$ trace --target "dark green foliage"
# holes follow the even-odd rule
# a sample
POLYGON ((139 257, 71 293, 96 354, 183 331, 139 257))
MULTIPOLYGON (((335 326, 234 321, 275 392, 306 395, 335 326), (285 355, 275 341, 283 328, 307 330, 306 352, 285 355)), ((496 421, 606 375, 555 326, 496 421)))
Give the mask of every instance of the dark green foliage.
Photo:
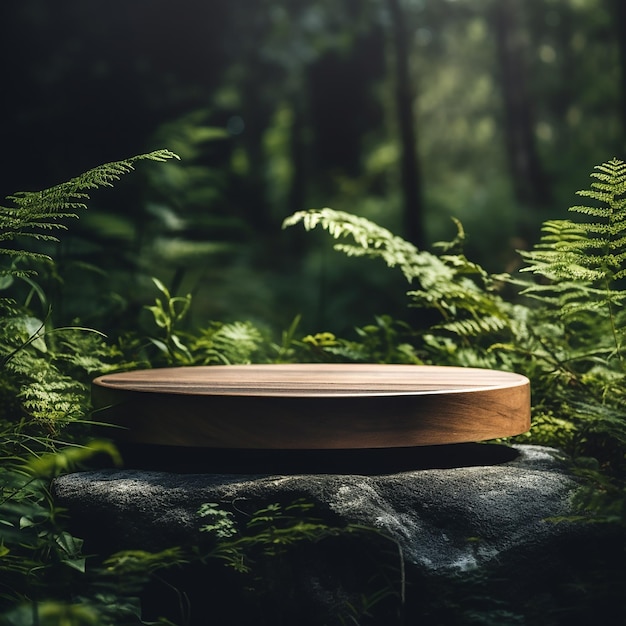
MULTIPOLYGON (((533 429, 517 440, 559 447, 569 455, 572 470, 584 481, 575 498, 582 514, 574 519, 609 524, 615 528, 618 554, 626 542, 626 375, 623 352, 626 324, 623 304, 626 297, 626 162, 614 159, 595 168, 591 188, 578 194, 594 202, 589 206, 576 205, 570 209, 588 220, 551 220, 544 223, 542 240, 530 251, 520 252, 527 266, 521 269, 537 278, 533 283, 518 276, 491 276, 462 254, 463 233, 443 248, 439 256, 419 250, 371 222, 328 209, 300 212, 285 221, 286 227, 302 221, 306 229, 322 226, 336 239, 351 238, 353 243, 334 246, 350 256, 378 257, 391 267, 400 267, 408 281, 418 285, 408 293, 412 305, 439 313, 426 329, 417 329, 412 339, 421 358, 432 363, 507 368, 529 375, 533 392, 533 429), (519 290, 511 299, 503 298, 512 285, 519 290)), ((597 557, 584 581, 560 582, 561 587, 552 589, 558 599, 530 608, 490 605, 490 592, 462 590, 472 580, 466 579, 444 603, 442 615, 422 615, 427 623, 507 624, 532 623, 585 623, 606 604, 616 603, 616 590, 625 584, 622 561, 597 557), (579 600, 572 598, 567 585, 584 587, 586 596, 579 600), (476 610, 469 608, 473 603, 466 593, 478 593, 476 610), (558 602, 572 603, 567 608, 558 602)), ((319 346, 334 350, 334 337, 314 336, 319 346)))
POLYGON ((626 295, 624 288, 624 251, 626 195, 626 163, 615 159, 597 167, 589 190, 580 191, 579 195, 595 201, 592 206, 574 206, 570 211, 594 218, 586 222, 565 220, 546 222, 542 239, 534 249, 521 254, 529 265, 522 270, 539 277, 536 283, 513 282, 523 287, 521 293, 531 299, 516 327, 516 334, 507 348, 529 363, 538 398, 535 403, 536 415, 558 415, 571 422, 569 450, 576 454, 596 458, 603 469, 622 480, 626 469, 626 435, 624 415, 626 409, 624 390, 625 376, 623 346, 626 327, 622 304, 626 295))
MULTIPOLYGON (((99 333, 78 327, 55 328, 45 292, 31 277, 36 265, 44 260, 54 272, 45 252, 7 249, 0 251, 9 261, 0 280, 7 297, 0 298, 0 430, 3 443, 0 470, 0 617, 8 624, 137 624, 146 618, 138 597, 155 585, 175 589, 181 623, 190 620, 189 598, 175 586, 179 567, 209 567, 232 596, 257 606, 264 597, 278 614, 294 619, 296 599, 293 583, 301 555, 341 549, 360 564, 366 563, 349 541, 367 528, 335 527, 316 518, 309 503, 276 504, 250 514, 244 523, 219 504, 207 504, 199 511, 198 522, 207 533, 208 544, 196 552, 174 546, 156 554, 135 550, 89 558, 82 553, 81 540, 68 533, 46 490, 51 477, 79 466, 97 453, 119 462, 115 448, 104 442, 91 442, 84 422, 89 415, 88 381, 98 373, 127 367, 311 361, 351 361, 393 363, 430 363, 508 368, 530 376, 533 390, 533 430, 519 440, 557 446, 567 453, 583 484, 576 497, 584 520, 610 525, 622 541, 626 527, 626 371, 624 367, 626 248, 626 164, 616 158, 597 167, 590 190, 579 192, 592 205, 571 207, 583 219, 545 221, 542 239, 533 249, 521 253, 526 265, 518 276, 492 275, 464 255, 465 236, 461 225, 453 242, 438 244, 437 253, 423 251, 369 220, 331 209, 300 212, 285 220, 285 227, 302 222, 307 230, 320 226, 338 240, 337 249, 349 256, 379 258, 389 267, 400 269, 407 281, 407 304, 420 314, 411 324, 382 314, 355 330, 353 338, 342 338, 329 331, 300 335, 298 316, 276 341, 268 330, 248 321, 191 323, 192 295, 179 295, 156 278, 157 299, 145 308, 153 325, 147 336, 127 332, 114 347, 99 333), (17 280, 27 289, 13 292, 17 280)), ((427 624, 534 624, 559 625, 594 614, 624 580, 623 571, 612 562, 609 574, 601 569, 607 562, 599 553, 585 580, 539 581, 526 607, 504 593, 502 602, 472 576, 462 577, 450 590, 436 585, 422 592, 443 598, 437 607, 420 595, 405 607, 427 624), (580 599, 572 590, 579 584, 585 590, 580 599), (545 598, 542 585, 556 596, 545 598)), ((17 244, 23 240, 49 242, 63 221, 82 208, 88 189, 110 184, 140 158, 160 160, 174 155, 165 150, 101 168, 41 194, 16 194, 11 208, 0 210, 0 240, 17 244)), ((402 556, 387 547, 372 557, 339 605, 335 617, 347 624, 376 623, 373 616, 392 615, 405 594, 402 556)))
MULTIPOLYGON (((609 367, 623 372, 622 346, 624 341, 625 323, 622 307, 626 295, 622 280, 626 274, 626 164, 615 159, 598 167, 590 190, 580 191, 579 195, 595 200, 595 206, 574 206, 570 210, 594 218, 592 222, 552 221, 546 223, 542 239, 535 249, 521 254, 530 265, 523 270, 541 276, 545 281, 527 286, 522 293, 541 301, 544 318, 548 318, 559 327, 558 335, 564 336, 573 350, 568 354, 571 368, 576 363, 583 363, 587 366, 598 365, 602 368, 609 367)), ((612 384, 607 377, 606 384, 612 384)))
POLYGON ((312 515, 314 506, 309 502, 296 501, 286 506, 276 503, 255 511, 249 518, 242 529, 233 521, 233 514, 220 508, 216 503, 204 503, 197 513, 207 522, 201 526, 201 530, 214 536, 217 540, 209 556, 223 560, 230 567, 242 573, 251 573, 254 560, 260 557, 275 557, 288 551, 289 547, 301 541, 318 541, 325 538, 365 530, 357 526, 333 527, 312 515))
POLYGON ((114 446, 105 442, 87 442, 83 445, 63 446, 62 442, 42 435, 32 426, 2 422, 2 457, 0 461, 0 623, 20 626, 30 624, 100 624, 97 609, 89 606, 80 606, 72 594, 81 586, 86 570, 86 556, 82 550, 82 541, 65 530, 61 514, 54 505, 48 492, 48 485, 51 478, 63 472, 73 471, 98 453, 110 455, 119 462, 114 446))

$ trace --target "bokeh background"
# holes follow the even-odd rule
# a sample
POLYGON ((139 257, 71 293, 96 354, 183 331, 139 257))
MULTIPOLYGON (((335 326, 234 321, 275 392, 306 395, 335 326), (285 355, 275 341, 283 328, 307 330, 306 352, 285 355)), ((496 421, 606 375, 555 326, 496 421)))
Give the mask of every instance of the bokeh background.
POLYGON ((181 162, 142 165, 115 189, 94 194, 90 208, 56 246, 57 274, 46 277, 57 317, 93 323, 110 332, 133 325, 156 294, 150 276, 157 276, 175 293, 193 293, 192 324, 243 319, 281 329, 302 313, 302 330, 344 332, 380 313, 406 317, 403 277, 371 261, 348 259, 334 252, 327 235, 280 229, 283 219, 297 210, 327 206, 367 217, 425 248, 456 235, 452 217, 461 220, 468 236, 466 254, 493 272, 515 270, 518 250, 536 242, 542 220, 564 217, 595 164, 626 154, 626 3, 619 0, 42 0, 4 0, 0 3, 2 84, 0 196, 52 186, 99 164, 166 147, 181 156, 181 162))

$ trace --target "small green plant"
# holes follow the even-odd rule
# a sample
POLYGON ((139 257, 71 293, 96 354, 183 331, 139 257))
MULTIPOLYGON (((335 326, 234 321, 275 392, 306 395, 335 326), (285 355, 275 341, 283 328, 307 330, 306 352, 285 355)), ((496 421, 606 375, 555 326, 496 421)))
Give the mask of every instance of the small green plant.
POLYGON ((158 356, 148 359, 153 363, 163 363, 170 366, 246 364, 251 362, 255 356, 260 356, 266 340, 259 329, 249 322, 236 321, 231 323, 213 322, 193 332, 183 330, 192 300, 190 293, 184 296, 172 296, 163 283, 157 279, 152 279, 160 293, 154 305, 146 306, 152 317, 155 324, 162 332, 161 337, 149 337, 149 342, 157 348, 158 356))
MULTIPOLYGON (((150 313, 155 326, 161 332, 158 337, 148 336, 149 343, 156 348, 156 354, 149 352, 146 358, 148 364, 169 366, 212 365, 227 365, 257 363, 279 363, 333 359, 333 354, 344 360, 365 360, 374 356, 375 334, 385 345, 384 349, 390 353, 396 350, 392 340, 400 333, 399 325, 387 317, 377 318, 378 327, 371 326, 357 332, 370 336, 370 340, 361 344, 340 340, 335 340, 332 347, 327 344, 320 346, 313 336, 298 338, 297 333, 301 315, 297 315, 288 328, 282 331, 280 341, 273 341, 270 333, 248 321, 219 322, 213 321, 191 330, 187 328, 192 299, 191 295, 173 296, 165 285, 154 277, 153 282, 160 293, 154 304, 145 307, 150 313)), ((397 348, 399 353, 404 352, 407 362, 413 362, 408 343, 397 348)), ((383 348, 377 345, 379 353, 383 348)))
MULTIPOLYGON (((353 539, 358 547, 360 539, 374 535, 381 543, 380 554, 374 550, 353 566, 361 574, 375 570, 359 589, 346 588, 337 596, 343 598, 342 604, 334 607, 331 623, 360 624, 362 619, 376 619, 379 609, 393 607, 396 612, 401 611, 405 596, 402 553, 396 543, 375 529, 354 524, 333 525, 315 515, 315 506, 310 502, 297 500, 289 504, 274 503, 254 512, 242 525, 233 514, 216 503, 204 503, 197 512, 206 521, 200 528, 212 537, 212 543, 205 558, 216 559, 243 576, 251 578, 254 602, 275 598, 285 606, 274 608, 276 620, 287 617, 294 618, 300 609, 289 596, 291 582, 297 578, 303 554, 311 558, 311 552, 301 553, 302 548, 316 546, 323 551, 326 541, 331 543, 330 553, 337 552, 339 545, 331 542, 339 538, 345 546, 353 539)), ((367 542, 370 549, 375 543, 367 542)))
POLYGON ((324 332, 305 336, 301 341, 309 347, 311 358, 317 357, 321 361, 336 359, 351 362, 399 363, 412 364, 418 364, 422 363, 413 344, 414 333, 408 324, 399 320, 395 320, 388 315, 376 315, 372 324, 355 328, 356 339, 352 340, 340 338, 329 332, 324 332))
POLYGON ((153 281, 160 294, 155 300, 155 304, 145 308, 150 312, 157 327, 163 331, 163 338, 150 337, 149 341, 158 349, 168 364, 190 365, 192 361, 191 353, 182 340, 177 327, 186 316, 191 304, 191 295, 181 296, 172 296, 169 291, 161 281, 154 277, 153 281))

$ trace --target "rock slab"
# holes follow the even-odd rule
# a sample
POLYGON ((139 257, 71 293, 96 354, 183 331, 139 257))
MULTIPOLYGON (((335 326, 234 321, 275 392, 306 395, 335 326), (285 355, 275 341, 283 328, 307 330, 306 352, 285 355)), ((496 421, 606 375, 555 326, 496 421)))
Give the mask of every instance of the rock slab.
MULTIPOLYGON (((500 611, 502 603, 508 607, 497 623, 524 623, 504 619, 529 614, 515 598, 519 593, 536 594, 538 583, 571 571, 574 554, 582 552, 581 546, 604 540, 589 526, 553 520, 573 513, 572 497, 577 485, 556 449, 523 445, 512 447, 505 461, 491 464, 466 462, 463 467, 435 467, 385 472, 382 467, 373 473, 306 473, 286 474, 182 473, 137 469, 107 469, 74 473, 56 479, 52 488, 56 503, 70 511, 74 533, 85 538, 87 547, 104 554, 123 549, 140 549, 156 551, 175 545, 194 545, 202 542, 200 505, 214 502, 237 518, 244 519, 270 504, 279 503, 286 505, 300 499, 314 504, 316 515, 334 525, 355 524, 376 529, 394 541, 402 555, 403 583, 413 580, 422 590, 445 581, 474 580, 479 575, 499 581, 509 579, 500 592, 506 596, 490 603, 488 611, 500 611)), ((313 556, 300 554, 295 576, 305 577, 296 587, 309 590, 295 604, 307 608, 310 623, 300 616, 300 623, 331 624, 341 595, 349 595, 345 581, 329 579, 328 571, 345 571, 337 564, 320 563, 321 550, 313 556), (324 593, 319 592, 321 578, 325 578, 324 593)), ((420 623, 437 623, 439 612, 422 597, 412 610, 419 612, 420 623)), ((395 611, 393 619, 406 612, 407 596, 416 593, 409 586, 401 592, 403 609, 395 611)), ((562 607, 549 604, 542 614, 563 614, 562 607)), ((461 615, 465 610, 457 601, 447 601, 461 615)), ((376 550, 365 541, 359 550, 376 550)), ((461 618, 455 614, 452 618, 463 624, 461 618)), ((274 616, 272 623, 282 623, 274 616)))

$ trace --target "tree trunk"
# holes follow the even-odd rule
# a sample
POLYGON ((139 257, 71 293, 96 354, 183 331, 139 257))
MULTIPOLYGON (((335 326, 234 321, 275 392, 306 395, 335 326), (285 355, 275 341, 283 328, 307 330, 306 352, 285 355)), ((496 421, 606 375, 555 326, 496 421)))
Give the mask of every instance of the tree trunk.
POLYGON ((528 76, 526 64, 527 42, 520 21, 521 6, 519 0, 494 0, 491 10, 491 22, 495 35, 497 47, 499 68, 499 76, 504 106, 506 148, 515 196, 521 204, 531 208, 539 208, 549 203, 551 194, 546 176, 537 152, 534 134, 534 125, 532 105, 528 90, 528 76))
POLYGON ((616 40, 619 47, 619 52, 621 71, 620 78, 621 86, 621 109, 622 131, 621 143, 623 151, 626 151, 626 3, 622 0, 609 0, 611 13, 614 17, 613 22, 615 26, 616 40))
POLYGON ((404 208, 405 237, 419 248, 423 247, 425 242, 424 223, 424 212, 421 175, 417 152, 417 131, 413 112, 415 100, 415 96, 412 90, 408 59, 409 55, 407 36, 405 28, 406 21, 399 0, 386 0, 391 20, 391 37, 394 55, 395 73, 395 97, 401 148, 401 180, 404 208))

